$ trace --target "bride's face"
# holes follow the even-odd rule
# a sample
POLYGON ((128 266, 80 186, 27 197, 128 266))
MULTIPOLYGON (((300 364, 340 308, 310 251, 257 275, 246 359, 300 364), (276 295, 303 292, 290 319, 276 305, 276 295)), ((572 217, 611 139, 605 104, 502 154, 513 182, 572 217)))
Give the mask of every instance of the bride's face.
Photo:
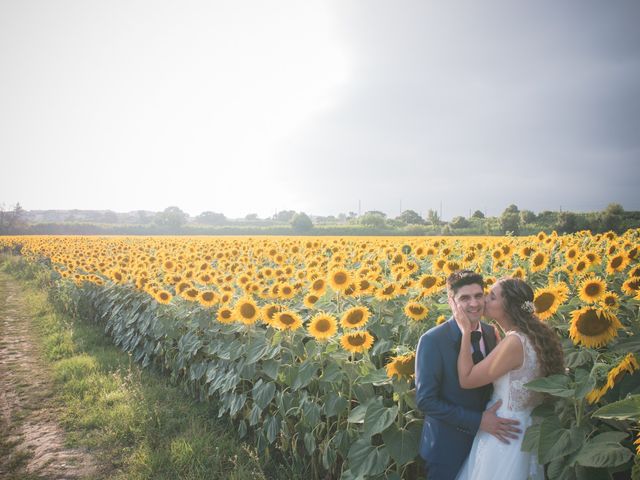
POLYGON ((500 282, 494 284, 485 298, 485 306, 484 315, 489 318, 499 321, 505 317, 505 313, 502 295, 502 288, 500 282))

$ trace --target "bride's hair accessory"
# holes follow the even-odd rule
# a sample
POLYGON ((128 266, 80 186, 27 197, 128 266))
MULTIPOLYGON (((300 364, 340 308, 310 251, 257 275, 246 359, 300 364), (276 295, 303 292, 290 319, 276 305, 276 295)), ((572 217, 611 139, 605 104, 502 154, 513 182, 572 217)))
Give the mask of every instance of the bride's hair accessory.
POLYGON ((520 308, 524 311, 530 314, 536 313, 535 312, 535 306, 533 302, 531 301, 524 301, 520 308))

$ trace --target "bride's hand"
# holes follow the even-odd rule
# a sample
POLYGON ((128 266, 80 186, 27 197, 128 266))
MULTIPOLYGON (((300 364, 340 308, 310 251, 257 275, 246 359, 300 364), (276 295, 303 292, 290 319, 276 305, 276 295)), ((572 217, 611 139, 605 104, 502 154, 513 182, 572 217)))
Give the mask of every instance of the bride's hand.
POLYGON ((448 301, 453 314, 456 321, 463 334, 471 331, 471 324, 468 317, 464 311, 457 303, 454 298, 450 297, 449 296, 448 301))

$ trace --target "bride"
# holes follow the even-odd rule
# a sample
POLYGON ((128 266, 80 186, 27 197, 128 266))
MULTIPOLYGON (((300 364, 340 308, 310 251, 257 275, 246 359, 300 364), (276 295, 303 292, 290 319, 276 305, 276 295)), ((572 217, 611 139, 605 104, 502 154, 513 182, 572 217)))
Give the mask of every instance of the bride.
MULTIPOLYGON (((554 332, 537 318, 533 302, 533 292, 530 286, 520 279, 506 278, 499 281, 493 286, 486 298, 484 315, 496 321, 505 333, 505 337, 485 359, 478 358, 479 352, 472 352, 473 332, 474 328, 462 309, 458 307, 453 299, 449 300, 455 318, 463 334, 458 359, 458 372, 461 388, 474 388, 493 383, 494 390, 489 405, 501 401, 497 416, 519 420, 523 431, 532 424, 531 412, 542 400, 540 394, 528 390, 523 385, 537 378, 563 372, 564 368, 563 355, 559 340, 554 332)), ((544 471, 533 454, 521 451, 522 438, 506 434, 500 439, 483 431, 477 431, 470 454, 457 476, 456 480, 493 480, 544 479, 544 471)))

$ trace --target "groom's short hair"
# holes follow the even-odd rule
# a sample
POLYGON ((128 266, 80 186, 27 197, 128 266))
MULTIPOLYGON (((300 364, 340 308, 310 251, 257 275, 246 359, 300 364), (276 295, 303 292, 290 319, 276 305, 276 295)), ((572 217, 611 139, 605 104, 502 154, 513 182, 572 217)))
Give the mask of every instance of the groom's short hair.
POLYGON ((446 283, 448 292, 452 295, 456 293, 458 289, 466 285, 479 284, 484 291, 484 281, 482 275, 470 270, 459 270, 452 273, 447 279, 446 283))

